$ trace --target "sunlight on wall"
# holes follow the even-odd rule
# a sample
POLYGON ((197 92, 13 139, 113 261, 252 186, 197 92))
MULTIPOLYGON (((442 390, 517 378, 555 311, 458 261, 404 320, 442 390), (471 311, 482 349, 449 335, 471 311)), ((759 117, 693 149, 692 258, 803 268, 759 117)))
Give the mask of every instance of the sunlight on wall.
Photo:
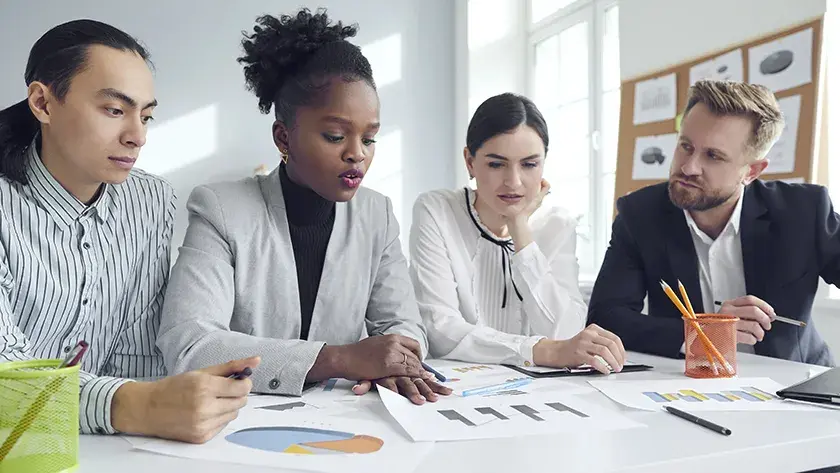
POLYGON ((146 144, 142 149, 138 163, 138 167, 148 172, 156 174, 162 174, 173 172, 209 157, 218 150, 218 106, 214 104, 193 111, 181 116, 154 126, 149 129, 146 144))
POLYGON ((510 19, 517 17, 518 0, 469 0, 468 9, 468 48, 472 50, 486 46, 509 35, 513 29, 513 25, 510 19))
POLYGON ((406 234, 408 229, 403 226, 405 219, 405 210, 403 206, 404 181, 403 168, 402 131, 398 129, 381 135, 377 140, 375 156, 369 171, 364 179, 364 186, 386 195, 392 202, 394 212, 402 230, 402 235, 406 234))
POLYGON ((378 88, 400 81, 402 78, 402 35, 398 33, 383 38, 362 47, 362 52, 370 63, 373 71, 374 79, 378 88))

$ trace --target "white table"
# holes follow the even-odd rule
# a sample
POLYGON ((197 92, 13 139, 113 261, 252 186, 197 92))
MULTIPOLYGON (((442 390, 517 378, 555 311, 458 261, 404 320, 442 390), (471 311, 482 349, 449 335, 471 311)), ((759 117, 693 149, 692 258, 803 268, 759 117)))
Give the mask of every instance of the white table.
MULTIPOLYGON (((567 436, 534 436, 518 438, 461 442, 437 443, 433 451, 415 471, 435 473, 452 472, 583 472, 626 471, 698 473, 735 472, 799 472, 840 464, 840 410, 821 409, 813 412, 780 411, 776 412, 704 412, 702 417, 729 427, 734 433, 727 438, 665 413, 642 412, 624 408, 599 393, 585 394, 584 398, 623 413, 649 427, 604 433, 599 435, 571 439, 567 436)), ((199 471, 205 473, 231 473, 236 472, 265 473, 282 471, 276 469, 189 460, 134 450, 124 438, 104 436, 81 436, 79 473, 130 473, 199 471)), ((792 384, 807 377, 813 366, 738 353, 738 369, 740 377, 769 377, 785 385, 792 384)), ((654 365, 656 371, 613 375, 617 379, 658 379, 683 375, 683 361, 635 354, 628 355, 629 360, 654 365)), ((586 383, 586 378, 562 378, 577 383, 586 383)))

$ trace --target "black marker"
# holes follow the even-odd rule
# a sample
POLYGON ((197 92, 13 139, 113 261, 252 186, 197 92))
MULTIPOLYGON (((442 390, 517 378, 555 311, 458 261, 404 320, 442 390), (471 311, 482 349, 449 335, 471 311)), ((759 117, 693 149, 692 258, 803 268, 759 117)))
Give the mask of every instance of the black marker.
POLYGON ((228 376, 229 379, 232 379, 241 380, 251 376, 252 372, 251 368, 247 367, 242 370, 243 371, 237 372, 236 372, 228 376))
POLYGON ((726 436, 731 435, 731 430, 722 426, 716 424, 683 411, 670 406, 664 406, 665 411, 684 419, 704 427, 708 429, 726 436))

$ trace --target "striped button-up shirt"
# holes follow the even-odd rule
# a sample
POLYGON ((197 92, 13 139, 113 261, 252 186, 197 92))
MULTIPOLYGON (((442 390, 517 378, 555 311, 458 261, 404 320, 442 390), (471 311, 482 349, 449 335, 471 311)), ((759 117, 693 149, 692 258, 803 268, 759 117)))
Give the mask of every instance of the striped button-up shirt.
POLYGON ((170 244, 173 228, 175 199, 174 190, 165 180, 134 169, 126 181, 118 185, 104 185, 94 203, 87 206, 63 188, 45 167, 32 145, 27 170, 28 184, 22 185, 0 176, 0 362, 41 358, 63 358, 79 340, 86 340, 90 346, 81 364, 80 383, 80 430, 84 433, 112 433, 111 402, 116 390, 131 379, 160 377, 166 373, 163 360, 155 345, 161 307, 170 265, 170 244))

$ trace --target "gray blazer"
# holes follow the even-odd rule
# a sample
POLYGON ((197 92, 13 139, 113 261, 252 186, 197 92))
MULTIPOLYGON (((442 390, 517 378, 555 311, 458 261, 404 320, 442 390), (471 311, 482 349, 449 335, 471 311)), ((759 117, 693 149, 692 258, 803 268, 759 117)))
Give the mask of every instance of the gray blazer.
POLYGON ((362 187, 351 201, 337 204, 334 226, 329 242, 320 285, 314 308, 308 340, 300 340, 300 310, 297 276, 279 174, 277 169, 269 175, 197 187, 188 200, 189 226, 169 281, 157 343, 164 356, 167 369, 173 374, 255 355, 263 359, 252 377, 253 392, 300 395, 308 372, 325 344, 348 344, 357 342, 366 335, 399 334, 417 339, 426 354, 428 344, 399 240, 399 230, 389 198, 362 187))

